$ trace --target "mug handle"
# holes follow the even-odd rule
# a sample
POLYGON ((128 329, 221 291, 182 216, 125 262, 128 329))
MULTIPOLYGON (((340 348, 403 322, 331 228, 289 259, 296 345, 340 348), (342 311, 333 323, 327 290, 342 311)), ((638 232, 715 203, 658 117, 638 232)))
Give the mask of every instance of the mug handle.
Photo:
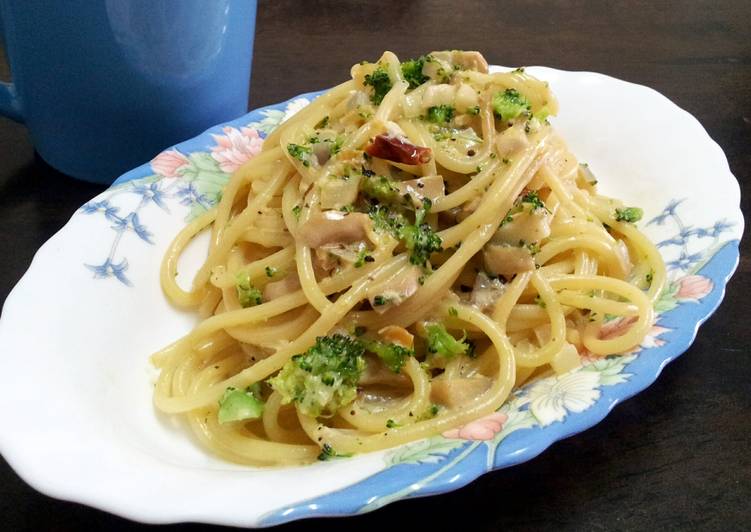
MULTIPOLYGON (((20 99, 18 97, 14 83, 0 82, 0 114, 18 122, 23 122, 23 116, 20 99)), ((5 45, 4 16, 0 8, 0 38, 5 45)))

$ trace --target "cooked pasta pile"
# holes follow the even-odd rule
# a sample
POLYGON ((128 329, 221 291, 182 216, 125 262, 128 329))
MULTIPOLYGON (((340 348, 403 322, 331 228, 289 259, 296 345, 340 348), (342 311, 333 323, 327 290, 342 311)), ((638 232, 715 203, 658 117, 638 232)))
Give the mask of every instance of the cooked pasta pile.
POLYGON ((635 226, 642 211, 596 193, 596 181, 586 164, 580 164, 547 120, 558 109, 547 84, 520 70, 491 74, 479 52, 440 51, 404 63, 388 51, 375 63, 363 62, 352 67, 352 79, 322 95, 268 136, 262 152, 232 175, 219 204, 182 229, 169 248, 162 265, 161 284, 166 295, 176 307, 196 310, 202 319, 192 332, 152 356, 160 372, 154 399, 159 411, 185 415, 203 446, 233 462, 258 465, 296 464, 386 448, 446 431, 498 410, 514 389, 531 379, 566 372, 581 365, 582 358, 625 353, 639 344, 653 323, 653 303, 665 282, 665 269, 658 251, 635 226), (192 238, 210 230, 210 251, 187 291, 176 282, 178 258, 192 238), (614 319, 622 325, 605 333, 602 326, 614 319))

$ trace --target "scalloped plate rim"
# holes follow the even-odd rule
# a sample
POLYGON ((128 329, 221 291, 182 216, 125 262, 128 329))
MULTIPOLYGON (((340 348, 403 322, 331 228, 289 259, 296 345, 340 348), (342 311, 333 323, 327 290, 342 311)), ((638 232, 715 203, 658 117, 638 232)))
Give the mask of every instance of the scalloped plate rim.
MULTIPOLYGON (((689 334, 674 343, 670 355, 665 356, 654 373, 649 375, 642 386, 609 402, 602 415, 579 422, 554 438, 543 438, 534 449, 527 447, 519 451, 524 456, 506 467, 529 460, 539 455, 555 442, 581 432, 599 423, 619 404, 647 388, 657 379, 665 366, 686 351, 695 340, 699 328, 716 310, 724 298, 727 283, 737 267, 739 258, 738 246, 739 239, 724 242, 734 250, 733 263, 726 271, 717 300, 693 323, 689 334)), ((58 489, 45 480, 44 474, 37 474, 17 468, 16 454, 13 450, 8 438, 0 435, 0 450, 13 469, 28 483, 38 491, 59 499, 86 504, 127 518, 149 523, 171 523, 183 521, 180 516, 166 516, 143 510, 124 509, 118 502, 80 496, 74 492, 58 489)), ((723 186, 734 186, 736 195, 740 197, 740 186, 731 171, 726 157, 722 149, 695 117, 655 89, 599 73, 586 71, 573 72, 541 67, 555 72, 596 76, 612 81, 647 89, 658 95, 667 103, 690 117, 702 130, 715 149, 721 153, 727 173, 732 179, 723 180, 723 186)), ((300 501, 292 505, 302 513, 292 512, 287 518, 272 515, 282 509, 267 512, 250 526, 264 527, 304 518, 349 515, 354 511, 342 508, 339 512, 319 513, 302 511, 306 501, 300 501)), ((262 111, 279 108, 298 98, 311 98, 323 91, 313 91, 296 96, 285 101, 256 109, 236 119, 211 127, 200 134, 179 144, 175 148, 206 138, 223 126, 246 124, 252 116, 257 117, 262 111)), ((39 248, 25 274, 7 296, 2 309, 2 317, 11 312, 16 303, 15 296, 24 282, 28 281, 32 272, 38 265, 39 257, 47 247, 52 247, 61 233, 65 232, 70 224, 70 220, 39 248)), ((451 491, 467 484, 488 471, 465 471, 458 482, 447 486, 442 484, 411 494, 405 498, 426 496, 451 491)), ((127 172, 115 181, 112 186, 149 174, 149 162, 127 172)), ((207 515, 190 521, 223 524, 249 524, 240 520, 207 515)), ((735 205, 734 210, 742 235, 743 218, 739 205, 735 205)), ((0 338, 2 338, 3 326, 6 320, 1 320, 0 325, 0 338)))

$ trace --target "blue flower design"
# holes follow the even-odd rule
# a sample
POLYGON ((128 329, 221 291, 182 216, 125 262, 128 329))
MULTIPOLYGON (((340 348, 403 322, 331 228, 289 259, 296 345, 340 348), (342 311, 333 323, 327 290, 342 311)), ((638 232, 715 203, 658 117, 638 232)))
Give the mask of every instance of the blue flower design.
POLYGON ((676 259, 667 263, 668 268, 673 269, 677 269, 686 270, 701 260, 703 255, 700 253, 687 254, 689 253, 682 251, 678 259, 676 259))
POLYGON ((656 247, 663 247, 668 245, 672 245, 683 246, 687 244, 689 240, 692 236, 702 236, 702 232, 705 232, 705 230, 700 228, 696 229, 691 226, 686 226, 688 227, 683 227, 677 235, 669 239, 664 240, 658 243, 656 247))
POLYGON ((679 205, 685 200, 683 199, 677 200, 673 198, 666 207, 662 212, 662 213, 648 222, 647 225, 650 225, 654 223, 658 225, 663 225, 667 218, 671 217, 676 215, 676 210, 679 205))
POLYGON ((179 187, 176 194, 179 199, 180 197, 180 204, 186 206, 191 206, 196 203, 208 209, 211 205, 210 199, 200 192, 195 186, 194 182, 188 182, 179 187))
POLYGON ((150 244, 154 244, 152 238, 153 234, 149 232, 145 226, 140 223, 138 216, 138 214, 134 212, 129 215, 130 223, 132 230, 136 233, 138 237, 150 244))
POLYGON ((709 237, 713 236, 712 235, 712 228, 698 228, 695 233, 696 236, 700 238, 709 237))
POLYGON ((166 212, 170 212, 166 204, 164 203, 165 195, 164 191, 159 187, 159 182, 153 182, 151 183, 138 183, 133 186, 133 191, 142 196, 144 202, 152 201, 166 212))
POLYGON ((109 204, 107 200, 103 200, 98 202, 89 202, 83 205, 80 210, 85 214, 93 214, 99 212, 104 213, 105 217, 110 220, 115 221, 119 219, 118 212, 120 208, 109 204))
POLYGON ((152 237, 153 235, 139 220, 137 212, 132 212, 127 217, 116 220, 112 227, 116 232, 123 232, 127 230, 131 230, 136 233, 137 236, 149 244, 154 244, 152 237))
POLYGON ((99 279, 114 277, 126 286, 133 286, 129 279, 124 274, 128 267, 128 263, 126 258, 123 258, 120 263, 114 263, 110 257, 103 264, 99 265, 84 264, 87 268, 94 272, 94 278, 99 279))
POLYGON ((709 230, 709 234, 713 237, 716 238, 720 236, 724 232, 730 230, 735 224, 725 219, 717 221, 709 230))
POLYGON ((664 240, 656 244, 658 248, 659 248, 671 245, 682 246, 686 244, 686 240, 679 235, 674 237, 664 240))

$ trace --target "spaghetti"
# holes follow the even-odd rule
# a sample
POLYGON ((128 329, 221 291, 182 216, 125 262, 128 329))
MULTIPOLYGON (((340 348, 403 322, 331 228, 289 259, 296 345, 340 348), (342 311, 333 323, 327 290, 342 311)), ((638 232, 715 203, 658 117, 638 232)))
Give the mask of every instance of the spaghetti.
POLYGON ((160 271, 165 294, 176 307, 196 310, 203 320, 189 333, 152 357, 160 372, 153 399, 159 411, 186 416, 202 445, 230 461, 257 465, 293 464, 381 449, 444 432, 499 409, 514 388, 530 380, 579 367, 582 358, 620 354, 638 346, 653 322, 653 304, 665 281, 665 269, 658 251, 636 227, 641 211, 596 193, 596 181, 586 165, 579 164, 547 120, 558 108, 547 84, 520 70, 491 74, 479 52, 449 51, 402 62, 388 51, 377 62, 354 65, 351 80, 325 93, 266 137, 263 151, 232 175, 219 204, 182 229, 168 249, 160 271), (211 231, 208 254, 187 291, 176 282, 177 260, 189 242, 203 231, 211 231), (620 335, 604 334, 603 324, 621 319, 620 335))

